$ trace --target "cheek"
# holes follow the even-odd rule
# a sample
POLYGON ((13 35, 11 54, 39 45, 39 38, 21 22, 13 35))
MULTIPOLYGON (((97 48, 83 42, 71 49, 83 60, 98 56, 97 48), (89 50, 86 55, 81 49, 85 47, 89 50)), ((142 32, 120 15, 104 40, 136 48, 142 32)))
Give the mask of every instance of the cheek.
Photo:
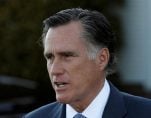
POLYGON ((47 71, 49 75, 50 79, 51 77, 51 63, 50 65, 47 61, 47 71))
MULTIPOLYGON (((69 72, 69 75, 76 79, 76 80, 80 78, 86 74, 85 69, 86 68, 85 65, 81 64, 83 63, 78 62, 76 63, 75 63, 71 65, 68 67, 68 71, 66 72, 69 72)), ((72 79, 72 78, 71 77, 71 79, 72 79)))
POLYGON ((99 70, 98 70, 96 65, 93 63, 89 63, 91 62, 87 63, 86 61, 83 61, 83 62, 76 65, 71 66, 71 68, 69 70, 69 74, 71 81, 75 81, 73 82, 79 85, 85 86, 86 84, 91 82, 94 77, 95 79, 95 77, 99 70))

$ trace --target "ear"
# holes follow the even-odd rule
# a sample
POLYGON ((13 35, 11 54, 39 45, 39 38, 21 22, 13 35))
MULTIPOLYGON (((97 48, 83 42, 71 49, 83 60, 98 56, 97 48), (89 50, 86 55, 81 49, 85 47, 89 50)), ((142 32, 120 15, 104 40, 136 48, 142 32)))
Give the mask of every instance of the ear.
POLYGON ((106 67, 108 64, 110 56, 108 48, 102 48, 99 53, 98 55, 99 65, 100 70, 103 71, 106 67))

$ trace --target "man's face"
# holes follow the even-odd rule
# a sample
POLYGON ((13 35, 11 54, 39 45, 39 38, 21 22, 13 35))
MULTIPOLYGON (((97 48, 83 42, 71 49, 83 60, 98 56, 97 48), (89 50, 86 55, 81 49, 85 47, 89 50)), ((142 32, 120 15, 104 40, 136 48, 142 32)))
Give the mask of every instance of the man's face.
POLYGON ((100 63, 99 58, 92 60, 89 59, 87 53, 87 49, 83 39, 81 39, 81 33, 83 29, 82 28, 80 23, 78 22, 71 22, 71 23, 57 27, 49 29, 44 43, 44 54, 46 58, 47 62, 47 67, 50 78, 54 89, 56 94, 56 97, 57 101, 73 105, 78 103, 81 104, 85 104, 95 97, 95 96, 98 92, 102 86, 104 79, 101 78, 102 74, 99 63, 100 63))

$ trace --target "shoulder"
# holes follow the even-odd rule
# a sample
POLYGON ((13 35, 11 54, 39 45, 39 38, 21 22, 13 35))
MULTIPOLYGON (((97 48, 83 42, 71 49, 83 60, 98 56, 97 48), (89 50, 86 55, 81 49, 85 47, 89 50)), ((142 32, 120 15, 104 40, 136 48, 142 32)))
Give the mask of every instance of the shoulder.
POLYGON ((113 109, 109 106, 115 106, 114 112, 120 113, 119 112, 119 111, 124 112, 127 114, 127 118, 137 118, 135 117, 140 118, 151 118, 151 99, 149 99, 142 97, 136 96, 126 93, 119 91, 115 86, 114 88, 114 84, 113 86, 111 82, 110 85, 110 94, 107 105, 106 106, 106 111, 113 111, 113 109))
POLYGON ((117 100, 117 98, 119 102, 119 99, 122 99, 122 103, 123 101, 125 105, 128 109, 129 107, 134 108, 135 107, 140 108, 141 105, 141 107, 145 107, 147 110, 148 108, 151 109, 151 99, 146 98, 138 96, 133 95, 120 91, 113 85, 111 84, 113 83, 109 83, 110 85, 110 90, 111 90, 110 95, 111 99, 115 98, 113 99, 117 100))
POLYGON ((23 117, 26 118, 40 118, 44 116, 45 114, 45 117, 49 116, 51 113, 51 115, 56 114, 58 110, 60 110, 63 106, 63 104, 57 102, 51 103, 43 106, 32 111, 23 117))
POLYGON ((133 95, 126 93, 122 92, 124 100, 125 100, 127 105, 133 105, 134 104, 143 106, 148 107, 150 107, 151 109, 151 99, 146 98, 138 96, 133 95))
POLYGON ((127 108, 128 112, 132 112, 132 111, 136 113, 141 115, 142 114, 147 114, 151 116, 151 111, 150 113, 151 109, 151 99, 146 98, 132 95, 127 93, 123 93, 122 91, 124 102, 125 100, 125 105, 127 108))

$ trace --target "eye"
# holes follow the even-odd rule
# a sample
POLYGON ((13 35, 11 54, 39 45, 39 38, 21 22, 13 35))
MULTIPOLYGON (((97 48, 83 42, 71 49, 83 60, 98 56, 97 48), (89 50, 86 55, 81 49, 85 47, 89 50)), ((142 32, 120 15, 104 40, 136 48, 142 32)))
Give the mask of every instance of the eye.
POLYGON ((46 60, 51 62, 52 63, 54 59, 54 55, 50 54, 45 54, 45 56, 46 60))
POLYGON ((70 57, 74 55, 70 53, 64 53, 64 57, 70 57))
POLYGON ((74 53, 70 52, 64 52, 66 53, 62 53, 62 56, 65 58, 75 57, 76 55, 74 53))
POLYGON ((72 52, 64 52, 60 54, 62 55, 61 56, 64 61, 72 61, 70 60, 74 59, 74 57, 77 57, 76 53, 72 52))

